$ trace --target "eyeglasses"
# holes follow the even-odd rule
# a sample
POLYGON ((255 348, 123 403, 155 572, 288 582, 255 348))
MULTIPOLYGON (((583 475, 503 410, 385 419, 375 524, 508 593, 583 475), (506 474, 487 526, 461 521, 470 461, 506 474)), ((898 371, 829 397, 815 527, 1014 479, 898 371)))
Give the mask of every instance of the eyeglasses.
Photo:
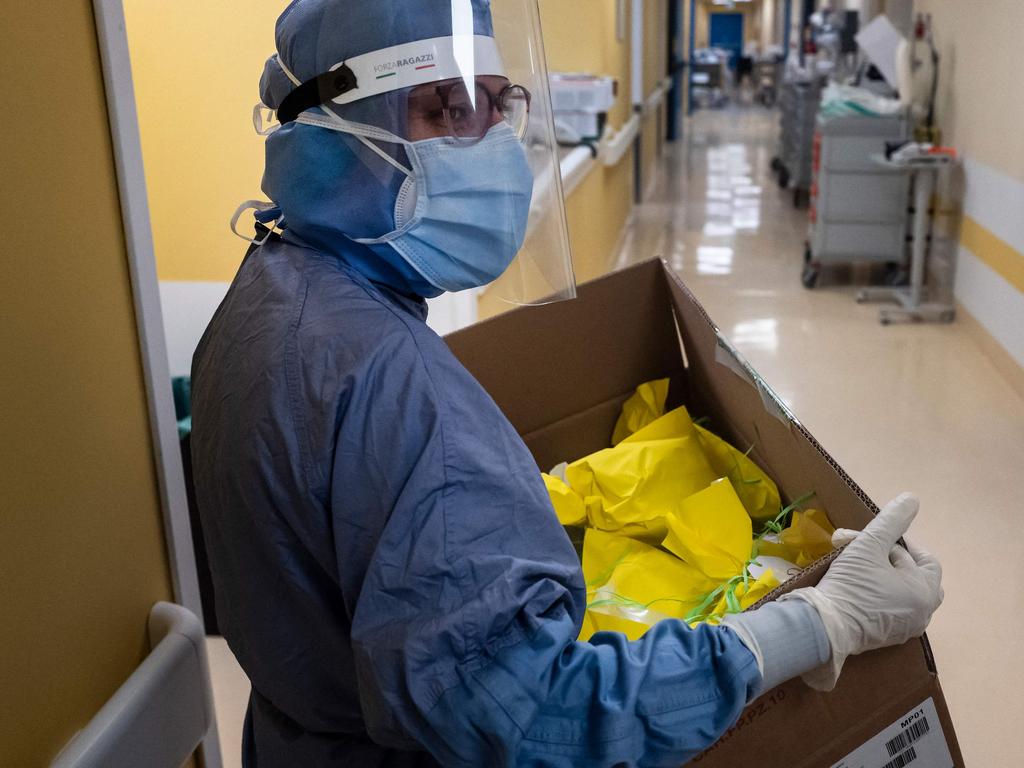
POLYGON ((512 84, 505 85, 496 96, 482 81, 477 81, 472 97, 463 80, 454 80, 441 83, 412 95, 409 102, 410 118, 418 121, 437 135, 447 135, 467 144, 475 143, 482 139, 489 129, 503 120, 509 123, 516 135, 521 139, 525 136, 529 118, 531 94, 524 86, 512 84))

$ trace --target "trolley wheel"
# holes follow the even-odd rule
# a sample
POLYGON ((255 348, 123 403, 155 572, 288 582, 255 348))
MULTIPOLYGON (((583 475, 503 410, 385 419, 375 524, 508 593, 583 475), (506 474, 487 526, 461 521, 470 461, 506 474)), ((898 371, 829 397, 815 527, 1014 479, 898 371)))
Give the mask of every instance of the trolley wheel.
POLYGON ((777 156, 771 158, 770 167, 773 172, 777 172, 782 168, 781 159, 777 156))
POLYGON ((818 282, 820 270, 819 267, 809 262, 803 269, 801 277, 801 281, 804 287, 808 289, 812 289, 815 288, 818 282))
POLYGON ((956 314, 955 310, 949 310, 941 313, 940 321, 944 323, 952 323, 955 319, 956 314))
POLYGON ((897 262, 887 262, 885 272, 883 279, 884 284, 893 287, 904 287, 909 285, 910 281, 910 275, 908 270, 901 264, 897 262))
POLYGON ((880 318, 880 323, 887 326, 891 324, 891 319, 886 315, 882 315, 880 318))
POLYGON ((778 185, 782 190, 788 187, 790 179, 790 174, 788 170, 785 166, 780 166, 778 173, 778 185))

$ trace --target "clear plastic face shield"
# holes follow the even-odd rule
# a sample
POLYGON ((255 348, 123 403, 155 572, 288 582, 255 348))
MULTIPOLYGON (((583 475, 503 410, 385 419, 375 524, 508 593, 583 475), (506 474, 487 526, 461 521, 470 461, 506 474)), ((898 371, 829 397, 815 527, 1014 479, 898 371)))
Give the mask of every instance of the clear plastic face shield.
MULTIPOLYGON (((503 301, 518 304, 540 304, 572 298, 576 295, 549 89, 537 0, 493 0, 489 6, 493 36, 481 33, 481 3, 464 0, 450 0, 451 34, 410 41, 335 62, 314 78, 301 82, 280 63, 296 86, 276 111, 281 123, 310 121, 310 115, 332 113, 359 133, 359 125, 380 129, 378 133, 364 131, 360 140, 378 154, 383 142, 401 142, 407 154, 416 154, 421 143, 439 143, 466 150, 476 163, 486 163, 488 142, 498 135, 514 134, 534 178, 523 245, 502 275, 482 289, 503 301)), ((417 29, 416 16, 425 13, 421 7, 393 13, 408 19, 392 19, 395 29, 417 29)), ((470 261, 474 254, 465 252, 457 256, 470 261)), ((504 225, 500 220, 488 223, 491 227, 504 225)), ((431 187, 428 168, 425 186, 431 187)), ((466 211, 481 209, 468 204, 466 211)), ((418 172, 413 162, 407 170, 418 172)), ((387 154, 395 154, 394 143, 387 154)))

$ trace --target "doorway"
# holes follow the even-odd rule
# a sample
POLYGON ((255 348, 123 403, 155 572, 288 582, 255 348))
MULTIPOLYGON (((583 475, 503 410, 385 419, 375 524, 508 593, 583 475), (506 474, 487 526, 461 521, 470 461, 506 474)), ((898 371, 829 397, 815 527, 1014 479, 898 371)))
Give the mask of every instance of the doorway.
POLYGON ((734 71, 743 52, 744 40, 744 15, 740 13, 715 12, 710 14, 709 33, 709 43, 712 48, 719 48, 729 51, 729 67, 734 71))

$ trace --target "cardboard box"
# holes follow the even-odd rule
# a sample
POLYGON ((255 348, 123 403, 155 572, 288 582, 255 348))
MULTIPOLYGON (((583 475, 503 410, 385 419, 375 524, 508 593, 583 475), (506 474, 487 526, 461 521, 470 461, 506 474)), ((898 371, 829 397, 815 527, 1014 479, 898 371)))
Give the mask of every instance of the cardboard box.
MULTIPOLYGON (((785 499, 792 500, 813 489, 836 526, 862 529, 879 510, 807 431, 718 330, 691 293, 663 262, 653 260, 581 286, 578 300, 516 310, 446 337, 450 347, 493 397, 523 437, 542 469, 607 447, 622 404, 642 381, 671 377, 670 406, 685 403, 694 416, 709 416, 711 429, 742 448, 753 444, 753 458, 776 480, 785 499)), ((849 659, 837 688, 829 694, 814 692, 797 679, 763 694, 716 744, 689 764, 707 768, 832 768, 962 768, 963 761, 926 637, 903 645, 849 659)), ((828 559, 818 562, 765 598, 770 600, 791 589, 816 583, 828 567, 828 559)))

